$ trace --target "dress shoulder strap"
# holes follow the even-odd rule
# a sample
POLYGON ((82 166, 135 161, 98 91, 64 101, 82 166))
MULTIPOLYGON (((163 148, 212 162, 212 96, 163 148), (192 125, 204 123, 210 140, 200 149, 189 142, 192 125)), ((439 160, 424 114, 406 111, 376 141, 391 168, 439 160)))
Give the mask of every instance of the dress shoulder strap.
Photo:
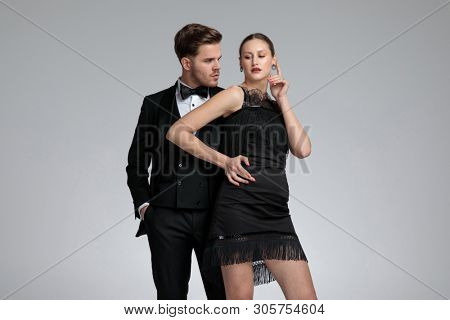
POLYGON ((247 107, 249 104, 249 98, 248 89, 244 87, 239 85, 239 87, 243 90, 244 94, 244 98, 243 107, 247 107))

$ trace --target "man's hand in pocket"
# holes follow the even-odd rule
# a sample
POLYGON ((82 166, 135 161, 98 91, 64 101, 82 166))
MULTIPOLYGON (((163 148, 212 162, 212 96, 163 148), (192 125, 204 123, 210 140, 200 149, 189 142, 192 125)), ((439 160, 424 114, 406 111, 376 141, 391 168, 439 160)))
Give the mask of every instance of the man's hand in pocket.
POLYGON ((146 206, 142 208, 141 207, 140 214, 141 220, 144 220, 146 210, 148 209, 149 205, 146 206))

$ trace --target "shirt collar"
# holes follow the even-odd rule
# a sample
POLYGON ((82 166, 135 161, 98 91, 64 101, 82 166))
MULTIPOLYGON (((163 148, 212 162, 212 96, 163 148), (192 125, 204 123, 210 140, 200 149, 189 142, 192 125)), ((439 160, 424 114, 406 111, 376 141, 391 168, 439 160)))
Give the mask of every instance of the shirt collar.
MULTIPOLYGON (((181 82, 181 78, 180 76, 177 80, 177 87, 176 89, 177 93, 180 97, 181 99, 180 88, 180 83, 192 89, 193 89, 193 88, 186 84, 182 81, 181 82)), ((211 98, 210 97, 210 88, 208 88, 208 95, 207 99, 211 98)))

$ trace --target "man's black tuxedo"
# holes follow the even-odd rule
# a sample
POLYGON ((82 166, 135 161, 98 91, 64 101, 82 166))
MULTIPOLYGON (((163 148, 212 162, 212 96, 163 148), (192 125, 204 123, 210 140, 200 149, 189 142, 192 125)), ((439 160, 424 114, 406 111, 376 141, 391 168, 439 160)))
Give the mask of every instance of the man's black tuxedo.
MULTIPOLYGON (((167 264, 188 264, 175 273, 186 274, 177 282, 187 282, 190 275, 190 257, 192 250, 181 244, 177 246, 175 242, 181 237, 187 237, 192 230, 185 230, 179 234, 173 234, 174 240, 162 239, 172 235, 174 225, 183 225, 182 221, 175 220, 191 216, 205 225, 199 239, 206 239, 207 227, 206 222, 209 218, 220 179, 223 177, 223 170, 209 163, 192 156, 165 138, 167 132, 170 127, 180 116, 176 98, 176 92, 177 82, 175 85, 159 92, 145 97, 142 106, 130 149, 128 154, 127 181, 133 200, 135 212, 135 219, 140 218, 138 207, 148 201, 150 205, 145 212, 144 221, 140 221, 136 237, 147 234, 152 254, 153 275, 158 291, 158 299, 185 299, 187 294, 187 288, 185 284, 178 292, 174 292, 177 283, 160 280, 177 276, 164 274, 169 269, 167 264), (185 260, 177 260, 177 256, 186 256, 185 260), (148 170, 151 163, 150 185, 148 170), (177 250, 180 252, 165 252, 168 250, 177 250)), ((213 149, 218 149, 220 140, 220 117, 198 131, 196 136, 213 149)), ((224 287, 214 288, 204 283, 208 299, 225 299, 224 287)), ((198 248, 194 246, 199 262, 202 255, 202 242, 198 248)), ((224 89, 216 87, 208 89, 211 96, 224 89)), ((187 239, 182 243, 187 243, 191 239, 187 239)), ((196 236, 200 236, 196 230, 196 236)))
MULTIPOLYGON (((159 92, 145 97, 142 105, 140 114, 128 156, 128 163, 126 170, 128 177, 127 183, 130 189, 135 209, 135 219, 139 218, 138 207, 147 201, 154 206, 159 206, 175 208, 203 209, 212 207, 219 180, 223 174, 223 170, 209 163, 192 156, 165 138, 166 133, 170 127, 180 116, 175 97, 176 83, 175 85, 159 92), (151 162, 152 167, 149 185, 148 169, 151 162)), ((200 130, 198 137, 212 148, 218 149, 220 139, 219 120, 218 118, 200 130)), ((146 233, 144 226, 140 223, 136 238, 146 233)), ((219 87, 210 88, 211 97, 223 89, 219 87)))

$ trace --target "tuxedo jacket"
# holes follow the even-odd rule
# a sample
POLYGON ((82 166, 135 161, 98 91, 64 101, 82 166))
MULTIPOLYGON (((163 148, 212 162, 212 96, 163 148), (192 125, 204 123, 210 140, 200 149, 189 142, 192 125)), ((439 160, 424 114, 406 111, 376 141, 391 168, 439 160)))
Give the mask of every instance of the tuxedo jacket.
MULTIPOLYGON (((206 209, 212 208, 219 183, 224 174, 223 170, 212 164, 192 156, 165 138, 167 131, 174 122, 180 118, 176 97, 176 90, 177 82, 172 86, 154 94, 148 95, 144 99, 128 155, 128 163, 126 167, 127 179, 127 184, 130 190, 134 205, 135 219, 140 218, 138 207, 147 201, 151 205, 173 208, 206 209), (150 183, 149 180, 149 168, 151 164, 150 183)), ((220 128, 221 116, 197 131, 197 137, 210 147, 219 150, 220 144, 220 128)), ((139 237, 147 232, 141 220, 135 237, 139 237)), ((209 88, 210 98, 224 89, 219 87, 209 88)))

